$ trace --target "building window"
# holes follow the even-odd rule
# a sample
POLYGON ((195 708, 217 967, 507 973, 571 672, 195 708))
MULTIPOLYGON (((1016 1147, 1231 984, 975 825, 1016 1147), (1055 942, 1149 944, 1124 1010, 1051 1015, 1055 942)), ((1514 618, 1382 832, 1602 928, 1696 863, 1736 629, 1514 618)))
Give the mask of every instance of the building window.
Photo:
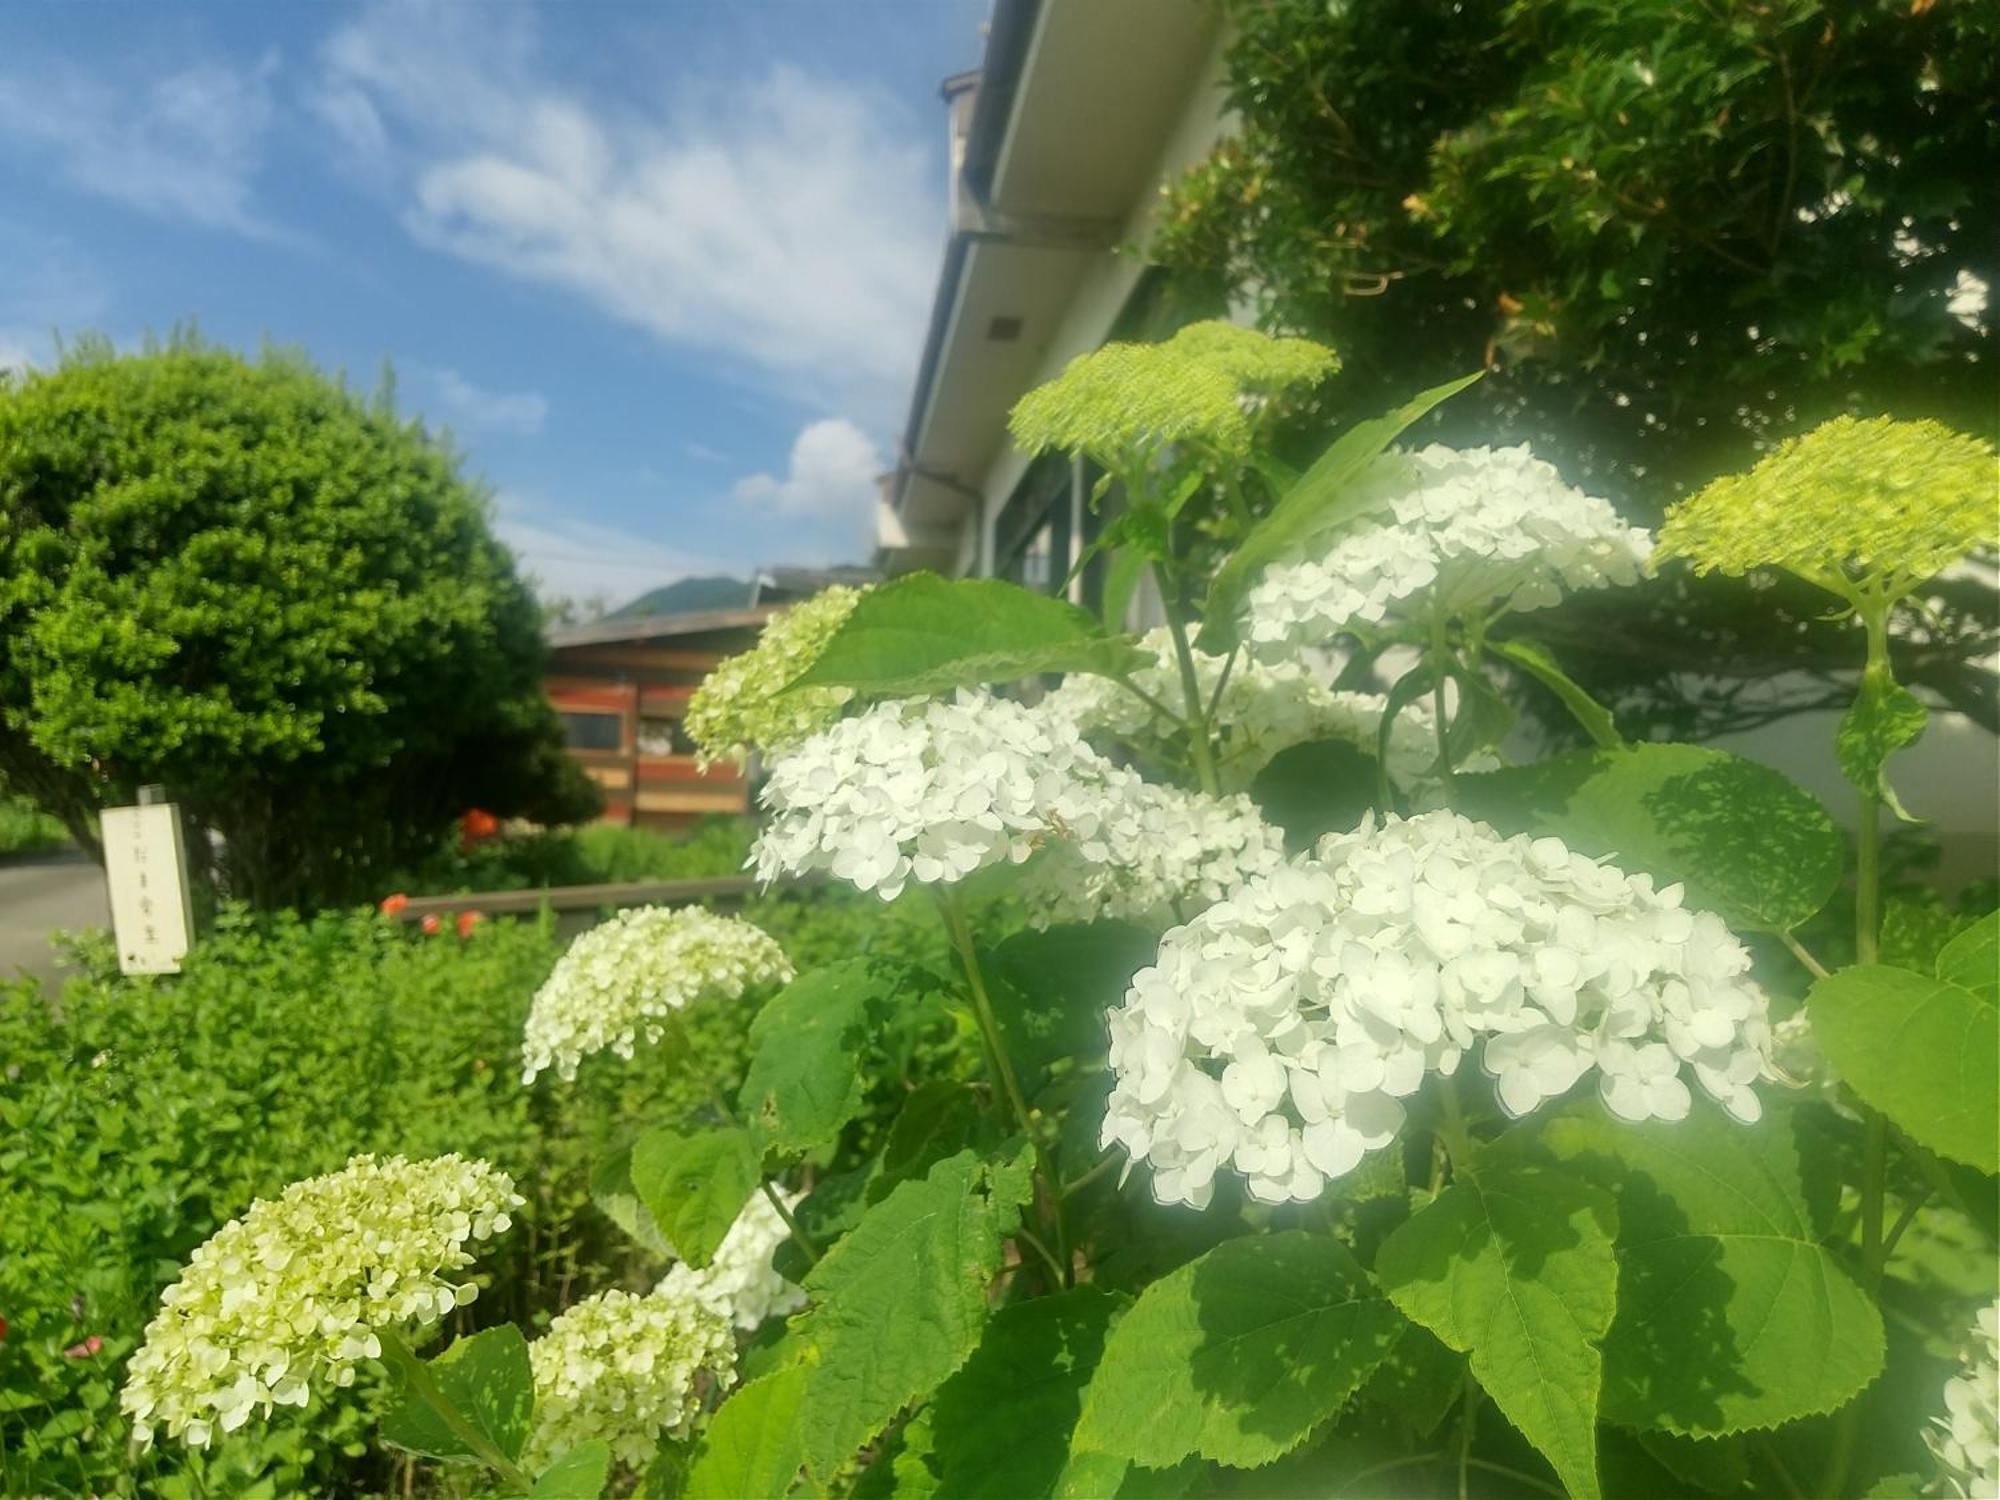
POLYGON ((1032 463, 997 518, 995 530, 995 574, 1041 592, 1062 594, 1072 561, 1072 461, 1064 454, 1048 454, 1032 463))
POLYGON ((593 751, 620 751, 623 747, 623 715, 613 712, 566 711, 561 712, 566 746, 572 750, 593 751))
POLYGON ((640 719, 637 740, 638 753, 644 756, 691 756, 697 753, 696 748, 685 732, 683 721, 678 717, 658 716, 647 716, 640 719))

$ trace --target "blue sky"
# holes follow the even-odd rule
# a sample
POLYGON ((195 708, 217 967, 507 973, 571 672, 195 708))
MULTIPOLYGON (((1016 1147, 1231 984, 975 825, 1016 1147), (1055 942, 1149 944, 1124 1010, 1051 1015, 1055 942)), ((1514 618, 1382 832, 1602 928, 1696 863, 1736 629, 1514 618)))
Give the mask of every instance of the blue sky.
POLYGON ((0 364, 47 362, 52 331, 102 330, 123 344, 192 319, 210 339, 248 349, 268 334, 371 387, 385 356, 396 365, 401 405, 451 429, 473 470, 494 487, 501 530, 549 593, 628 597, 684 573, 863 558, 869 544, 871 472, 887 464, 908 395, 944 232, 944 75, 977 64, 988 0, 612 0, 162 5, 121 0, 0 0, 0 364))

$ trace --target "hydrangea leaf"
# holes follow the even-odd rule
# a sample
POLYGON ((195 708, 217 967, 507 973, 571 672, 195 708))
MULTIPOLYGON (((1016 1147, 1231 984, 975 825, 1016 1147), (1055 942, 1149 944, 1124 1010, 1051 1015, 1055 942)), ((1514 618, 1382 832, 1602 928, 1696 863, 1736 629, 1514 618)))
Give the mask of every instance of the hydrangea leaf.
POLYGON ((915 572, 873 589, 861 598, 813 664, 790 687, 848 687, 872 697, 916 697, 946 694, 957 688, 1008 682, 1042 673, 1081 671, 1113 676, 1144 663, 1145 657, 1122 638, 1106 635, 1089 613, 1065 601, 998 580, 946 580, 931 572, 915 572))
POLYGON ((1087 1287, 1012 1305, 995 1314, 979 1345, 965 1365, 940 1387, 932 1402, 932 1447, 944 1494, 969 1500, 1006 1500, 1049 1493, 1064 1469, 1085 1386, 1097 1367, 1118 1297, 1087 1287))
POLYGON ((892 1123, 880 1156, 880 1171, 868 1180, 863 1200, 869 1205, 880 1201, 904 1181, 921 1179, 940 1161, 968 1149, 982 1149, 998 1143, 999 1130, 979 1093, 967 1084, 947 1079, 932 1079, 911 1092, 892 1123))
POLYGON ((400 1400, 381 1419, 380 1432, 386 1442, 412 1453, 444 1460, 484 1461, 486 1455, 426 1397, 430 1394, 448 1405, 465 1425, 510 1461, 519 1457, 530 1427, 534 1402, 534 1380, 526 1340, 517 1327, 505 1323, 460 1339, 430 1361, 403 1363, 401 1345, 384 1340, 384 1353, 403 1385, 400 1400))
POLYGON ((628 1145, 603 1160, 593 1173, 590 1190, 592 1201, 616 1226, 646 1249, 661 1257, 672 1257, 673 1248, 661 1233, 631 1184, 631 1149, 628 1145))
POLYGON ((580 1445, 555 1460, 536 1479, 530 1493, 530 1500, 597 1500, 603 1493, 609 1478, 611 1455, 608 1445, 601 1441, 592 1441, 580 1445))
POLYGON ((1836 757, 1845 777, 1867 794, 1881 797, 1900 819, 1913 822, 1888 781, 1886 763, 1894 753, 1915 743, 1926 729, 1928 713, 1921 702, 1883 671, 1872 669, 1864 673, 1859 690, 1836 730, 1836 757))
POLYGON ((1350 482, 1418 419, 1480 378, 1481 371, 1426 390, 1389 413, 1356 424, 1334 441, 1242 540, 1217 571, 1207 594, 1200 642, 1204 650, 1227 653, 1237 642, 1237 616, 1245 593, 1258 572, 1310 536, 1328 531, 1356 518, 1351 504, 1342 503, 1357 494, 1350 482))
MULTIPOLYGON (((1992 997, 1990 970, 1985 995, 1951 981, 1885 965, 1847 968, 1815 982, 1807 998, 1813 1033, 1833 1069, 1856 1093, 1916 1141, 1941 1155, 1991 1173, 2000 1169, 2000 1013, 1992 997)), ((1989 924, 1958 939, 1940 956, 1940 968, 1962 973, 1989 924)))
POLYGON ((807 1367, 793 1363, 743 1385, 722 1404, 704 1430, 680 1490, 681 1500, 740 1500, 746 1496, 777 1497, 790 1492, 804 1460, 801 1414, 813 1373, 807 1367))
POLYGON ((1618 1216, 1610 1194, 1570 1173, 1530 1162, 1501 1159, 1461 1172, 1456 1182, 1391 1234, 1377 1253, 1376 1276, 1395 1305, 1453 1349, 1469 1354, 1472 1373, 1508 1420, 1551 1462, 1566 1489, 1579 1500, 1599 1500, 1596 1433, 1603 1367, 1599 1344, 1611 1326, 1618 1297, 1619 1267, 1613 1248, 1618 1216))
POLYGON ((1803 1196, 1790 1124, 1783 1117, 1761 1128, 1744 1128, 1704 1102, 1685 1121, 1635 1124, 1614 1120, 1594 1105, 1547 1124, 1541 1139, 1554 1153, 1596 1176, 1619 1196, 1619 1312, 1605 1344, 1605 1420, 1692 1437, 1714 1437, 1783 1423, 1838 1408, 1876 1376, 1885 1357, 1882 1321, 1871 1301, 1818 1242, 1803 1196))
POLYGON ((707 1267, 721 1241, 760 1180, 762 1152, 748 1131, 734 1127, 689 1131, 667 1128, 654 1129, 639 1138, 632 1149, 631 1180, 642 1204, 681 1259, 698 1270, 707 1267))
POLYGON ((1579 852, 1609 858, 1627 873, 1649 873, 1659 884, 1684 883, 1689 907, 1713 911, 1735 930, 1788 931, 1817 913, 1837 887, 1844 867, 1844 841, 1819 801, 1774 770, 1725 752, 1683 744, 1653 743, 1567 754, 1534 765, 1459 776, 1457 808, 1508 833, 1530 832, 1554 835, 1579 852))
POLYGON ((1465 1356, 1442 1343, 1429 1330, 1415 1323, 1406 1323, 1394 1347, 1363 1388, 1363 1396, 1407 1427, 1414 1438, 1427 1438, 1437 1429, 1463 1392, 1466 1363, 1465 1356))
POLYGON ((1287 848, 1295 852, 1312 847, 1323 835, 1352 829, 1375 804, 1379 779, 1378 763, 1372 755, 1344 740, 1315 740, 1287 747, 1272 758, 1253 781, 1249 793, 1267 820, 1285 830, 1287 848))
POLYGON ((1269 1462, 1295 1447, 1341 1407, 1391 1350, 1403 1323, 1342 1246, 1326 1236, 1290 1231, 1228 1241, 1148 1286, 1111 1334, 1085 1397, 1072 1446, 1078 1454, 1098 1453, 1164 1470, 1193 1455, 1247 1468, 1269 1462))
POLYGON ((858 957, 819 968, 802 975, 764 1005, 750 1027, 751 1058, 738 1096, 739 1108, 769 1148, 786 1153, 802 1153, 832 1141, 860 1108, 866 1085, 857 1065, 870 1033, 868 1005, 886 986, 879 965, 858 957))
POLYGON ((1540 642, 1522 636, 1506 640, 1487 640, 1487 649, 1521 669, 1556 695, 1577 723, 1599 748, 1618 748, 1624 743, 1615 726, 1610 712, 1564 672, 1552 652, 1540 642))
POLYGON ((2000 1005, 2000 912, 1988 914, 1945 944, 1937 958, 1935 971, 1940 978, 1963 987, 1990 1005, 2000 1005))
MULTIPOLYGON (((1216 1473, 1197 1460, 1188 1460, 1164 1470, 1145 1469, 1109 1454, 1094 1452, 1072 1453, 1052 1492, 1057 1500, 1159 1500, 1180 1500, 1194 1492, 1204 1479, 1212 1479, 1216 1473)), ((1210 1493, 1205 1484, 1200 1493, 1210 1493)))
POLYGON ((996 945, 981 961, 989 977, 1001 981, 992 998, 1010 1054, 1031 1093, 1045 1070, 1058 1060, 1103 1053, 1107 1043, 1105 1013, 1124 993, 1134 972, 1153 961, 1158 949, 1158 936, 1128 922, 1108 921, 1059 925, 1015 933, 996 945))
POLYGON ((1012 1155, 986 1162, 968 1150, 939 1163, 921 1180, 904 1183, 863 1214, 853 1229, 813 1267, 803 1282, 812 1302, 804 1362, 811 1371, 797 1421, 805 1465, 817 1477, 828 1480, 913 1399, 930 1393, 959 1368, 976 1347, 988 1319, 987 1286, 1001 1267, 1001 1247, 1032 1192, 1032 1150, 1024 1145, 1012 1155))

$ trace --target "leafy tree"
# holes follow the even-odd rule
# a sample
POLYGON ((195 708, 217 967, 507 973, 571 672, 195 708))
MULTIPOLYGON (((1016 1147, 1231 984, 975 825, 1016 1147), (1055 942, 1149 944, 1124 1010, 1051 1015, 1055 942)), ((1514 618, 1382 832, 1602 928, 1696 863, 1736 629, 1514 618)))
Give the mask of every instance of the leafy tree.
POLYGON ((295 355, 268 351, 256 362, 179 337, 167 347, 119 358, 100 340, 77 347, 57 369, 0 384, 0 776, 62 818, 85 847, 97 848, 89 815, 148 783, 164 783, 195 825, 221 834, 216 873, 229 893, 263 907, 308 906, 370 897, 381 873, 421 858, 468 805, 555 822, 587 815, 595 796, 565 755, 541 692, 538 610, 488 526, 484 498, 448 450, 381 400, 369 405, 295 355))
MULTIPOLYGON (((1316 432, 1369 413, 1379 389, 1424 386, 1483 363, 1489 376, 1442 411, 1424 433, 1454 443, 1523 441, 1637 521, 1654 522, 1674 497, 1834 414, 1935 416, 1962 430, 1992 431, 1994 312, 1982 290, 1999 276, 2000 208, 1988 186, 2000 170, 2000 13, 1988 6, 1921 0, 1775 0, 1751 5, 1614 0, 1459 5, 1433 0, 1229 0, 1228 95, 1242 129, 1176 183, 1151 250, 1202 303, 1251 294, 1270 323, 1326 339, 1343 355, 1343 371, 1323 386, 1316 432)), ((1840 670, 1852 647, 1807 589, 1763 578, 1756 598, 1744 583, 1662 581, 1638 600, 1590 601, 1534 626, 1561 639, 1566 662, 1601 693, 1681 736, 1745 727, 1770 713, 1845 700, 1840 670), (1778 660, 1794 668, 1791 693, 1772 696, 1766 678, 1778 660), (1691 673, 1717 684, 1687 697, 1691 673)), ((1993 590, 1950 578, 1933 584, 1934 616, 1898 641, 1900 673, 1990 724, 1998 723, 1990 676, 1975 665, 1995 647, 1993 590)))

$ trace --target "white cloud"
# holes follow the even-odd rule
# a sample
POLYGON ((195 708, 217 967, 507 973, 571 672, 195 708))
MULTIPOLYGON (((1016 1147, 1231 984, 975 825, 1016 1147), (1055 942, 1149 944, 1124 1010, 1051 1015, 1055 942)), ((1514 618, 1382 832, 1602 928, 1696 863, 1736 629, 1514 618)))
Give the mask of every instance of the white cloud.
POLYGON ((877 478, 884 466, 874 443, 854 424, 839 417, 812 422, 800 431, 791 449, 788 471, 782 478, 764 472, 740 479, 733 488, 733 498, 746 505, 772 510, 781 516, 820 523, 844 535, 864 534, 872 521, 879 489, 877 478))
POLYGON ((271 82, 279 66, 275 52, 246 68, 210 59, 140 76, 129 66, 118 74, 87 72, 57 58, 22 52, 0 71, 0 150, 11 144, 54 162, 62 178, 74 188, 157 216, 269 239, 290 238, 251 209, 252 193, 273 111, 271 82))
POLYGON ((578 520, 515 495, 503 494, 498 501, 494 530, 515 553, 522 574, 532 579, 537 595, 548 600, 565 598, 581 601, 605 596, 618 605, 683 576, 731 571, 727 566, 709 557, 675 548, 622 528, 578 520))
POLYGON ((453 416, 470 426, 532 436, 542 431, 548 412, 548 400, 538 392, 508 393, 489 391, 474 384, 452 369, 432 371, 430 377, 446 410, 453 416))
POLYGON ((727 461, 728 456, 725 452, 698 442, 690 441, 683 444, 683 451, 690 457, 705 463, 719 463, 727 461))
POLYGON ((670 343, 713 352, 810 401, 888 419, 905 396, 924 321, 942 225, 927 139, 876 93, 781 66, 752 78, 669 83, 643 112, 577 101, 545 75, 530 13, 519 8, 378 4, 336 32, 325 46, 316 106, 358 173, 398 185, 411 233, 435 249, 569 291, 670 343))

